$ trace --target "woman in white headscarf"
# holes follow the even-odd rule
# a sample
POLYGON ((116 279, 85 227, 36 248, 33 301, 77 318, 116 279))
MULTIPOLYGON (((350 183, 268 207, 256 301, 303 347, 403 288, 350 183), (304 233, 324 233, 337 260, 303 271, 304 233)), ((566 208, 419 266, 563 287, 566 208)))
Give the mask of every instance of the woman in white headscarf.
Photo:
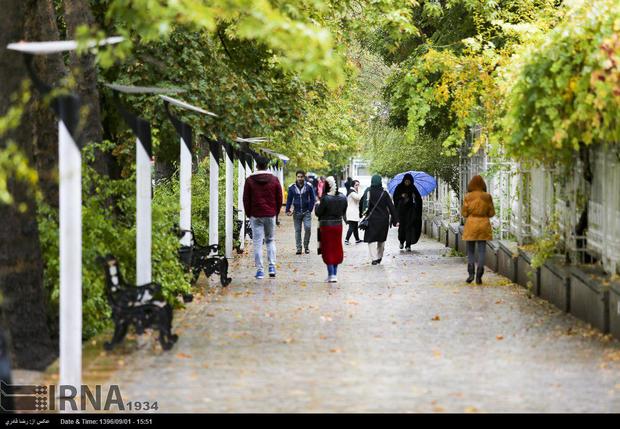
POLYGON ((339 264, 343 262, 344 256, 342 242, 343 220, 346 221, 347 201, 346 197, 338 191, 335 180, 331 175, 326 180, 323 196, 317 204, 315 209, 315 213, 319 219, 320 243, 321 254, 324 262, 327 266, 328 275, 326 282, 334 283, 337 282, 337 268, 339 264))

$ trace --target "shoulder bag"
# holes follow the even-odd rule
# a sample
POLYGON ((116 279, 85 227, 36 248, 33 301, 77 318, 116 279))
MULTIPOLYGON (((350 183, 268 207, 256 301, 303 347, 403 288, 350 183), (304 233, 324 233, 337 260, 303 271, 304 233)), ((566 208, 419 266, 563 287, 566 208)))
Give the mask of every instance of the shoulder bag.
MULTIPOLYGON (((369 225, 369 219, 381 200, 385 192, 384 190, 380 196, 380 197, 375 205, 369 213, 360 221, 357 228, 363 231, 366 231, 369 225)), ((370 195, 368 197, 370 200, 370 195)))

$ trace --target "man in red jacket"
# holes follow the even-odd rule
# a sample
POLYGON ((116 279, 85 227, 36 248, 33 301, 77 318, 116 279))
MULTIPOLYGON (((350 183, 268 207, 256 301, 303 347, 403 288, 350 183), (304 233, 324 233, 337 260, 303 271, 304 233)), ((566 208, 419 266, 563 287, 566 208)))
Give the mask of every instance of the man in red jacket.
POLYGON ((276 216, 279 212, 282 205, 283 196, 280 182, 271 172, 267 171, 268 161, 265 157, 260 157, 256 160, 257 170, 247 178, 244 187, 243 200, 245 212, 250 219, 252 228, 255 264, 257 269, 256 279, 264 279, 264 272, 262 256, 262 246, 264 238, 266 245, 269 264, 269 277, 276 277, 276 253, 275 236, 276 216))

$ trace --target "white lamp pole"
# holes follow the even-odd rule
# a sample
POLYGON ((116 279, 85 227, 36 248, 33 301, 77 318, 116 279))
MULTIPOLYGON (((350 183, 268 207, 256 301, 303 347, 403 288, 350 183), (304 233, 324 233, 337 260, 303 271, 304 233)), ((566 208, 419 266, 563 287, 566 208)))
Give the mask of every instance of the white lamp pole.
MULTIPOLYGON (((79 138, 75 139, 78 126, 80 102, 76 95, 57 95, 52 101, 52 107, 58 117, 59 191, 59 265, 60 277, 59 324, 60 332, 59 381, 61 385, 72 386, 79 390, 81 384, 82 356, 82 210, 81 155, 79 138)), ((75 50, 77 46, 77 41, 52 41, 48 42, 24 42, 8 44, 7 49, 23 52, 27 68, 36 88, 43 94, 49 93, 52 88, 37 77, 32 67, 32 55, 44 55, 75 50)), ((119 43, 123 38, 117 37, 89 43, 89 47, 119 43)), ((64 395, 65 391, 61 388, 60 395, 64 395)))
POLYGON ((245 183, 245 171, 244 164, 240 156, 245 156, 245 154, 240 154, 238 161, 238 190, 237 194, 238 218, 241 222, 241 226, 239 234, 240 244, 240 250, 244 250, 245 236, 245 215, 243 201, 243 194, 245 183))
POLYGON ((82 216, 81 155, 80 150, 62 118, 59 121, 59 241, 60 257, 59 261, 60 279, 60 385, 81 386, 82 306, 82 216))
POLYGON ((218 185, 219 177, 219 147, 220 143, 213 140, 209 140, 210 152, 209 156, 210 158, 209 201, 209 245, 219 244, 219 227, 218 229, 219 215, 218 185))
POLYGON ((148 135, 138 136, 136 140, 136 281, 138 285, 146 284, 152 281, 151 253, 152 249, 152 209, 151 168, 152 152, 150 130, 150 125, 147 130, 148 135))
POLYGON ((278 171, 278 178, 282 187, 283 193, 284 191, 284 183, 283 170, 283 166, 279 166, 278 171))
MULTIPOLYGON (((169 104, 188 110, 210 116, 217 117, 214 113, 210 112, 177 99, 164 95, 159 95, 164 101, 166 111, 180 138, 180 164, 179 168, 180 184, 180 216, 179 225, 181 230, 187 231, 191 231, 191 217, 192 185, 191 181, 192 175, 192 146, 193 142, 191 126, 172 115, 169 108, 169 104)), ((179 241, 182 246, 191 246, 191 232, 185 232, 179 241)))
MULTIPOLYGON (((191 139, 187 141, 182 137, 180 137, 180 169, 179 173, 180 187, 180 219, 179 223, 181 230, 187 231, 191 231, 191 213, 192 191, 192 166, 191 139)), ((180 241, 183 246, 191 246, 191 233, 185 232, 180 241)))
POLYGON ((233 157, 234 159, 233 149, 230 143, 225 143, 224 147, 225 149, 226 168, 225 187, 225 258, 232 258, 233 242, 233 224, 234 220, 233 205, 233 192, 234 168, 233 157))
MULTIPOLYGON (((149 122, 126 110, 117 98, 115 98, 119 110, 136 137, 136 281, 139 286, 152 282, 152 182, 151 171, 152 151, 151 130, 149 122)), ((106 84, 106 86, 117 92, 128 94, 158 94, 183 92, 179 89, 172 89, 149 87, 128 86, 112 84, 106 84)))

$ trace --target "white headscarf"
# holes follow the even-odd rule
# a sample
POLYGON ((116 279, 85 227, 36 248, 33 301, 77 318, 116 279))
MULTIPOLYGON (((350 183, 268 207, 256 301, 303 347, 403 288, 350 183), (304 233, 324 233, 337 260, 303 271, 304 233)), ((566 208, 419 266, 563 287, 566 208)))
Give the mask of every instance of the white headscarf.
POLYGON ((333 176, 329 176, 326 180, 329 186, 330 191, 329 189, 328 195, 335 195, 337 190, 336 183, 336 182, 333 176))

